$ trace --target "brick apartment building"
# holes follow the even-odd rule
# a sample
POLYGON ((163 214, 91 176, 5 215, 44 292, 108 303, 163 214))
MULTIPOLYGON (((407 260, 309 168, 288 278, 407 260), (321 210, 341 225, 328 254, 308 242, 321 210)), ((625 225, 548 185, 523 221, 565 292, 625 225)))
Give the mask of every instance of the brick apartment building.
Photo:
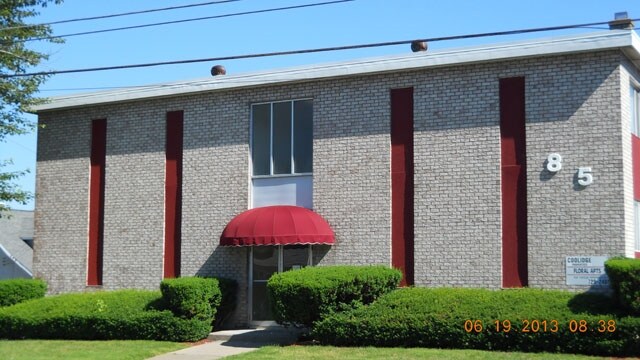
POLYGON ((402 269, 405 283, 418 286, 511 287, 559 288, 585 290, 590 286, 567 284, 567 257, 639 256, 640 155, 639 123, 640 39, 632 30, 613 30, 591 34, 550 38, 303 67, 250 74, 221 75, 205 79, 129 89, 57 97, 35 108, 40 124, 37 157, 37 187, 34 274, 48 281, 51 293, 124 288, 157 288, 163 277, 206 275, 230 277, 239 282, 236 324, 269 319, 264 282, 274 272, 310 265, 353 264, 385 264, 402 269), (305 209, 271 205, 297 205, 305 209))

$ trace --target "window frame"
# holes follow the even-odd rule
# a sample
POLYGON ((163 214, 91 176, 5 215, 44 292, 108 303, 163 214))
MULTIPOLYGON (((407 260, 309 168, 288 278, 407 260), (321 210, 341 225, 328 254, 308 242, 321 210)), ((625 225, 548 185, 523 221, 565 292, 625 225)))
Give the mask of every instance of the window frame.
MULTIPOLYGON (((636 136, 640 136, 640 84, 632 80, 629 87, 630 113, 630 130, 632 135, 636 136)), ((640 252, 640 201, 636 200, 634 195, 633 204, 633 218, 634 240, 634 252, 640 252)))
MULTIPOLYGON (((275 321, 269 320, 254 320, 253 298, 254 292, 253 286, 255 282, 265 283, 269 280, 254 280, 254 250, 255 246, 250 246, 247 252, 248 258, 248 286, 247 309, 247 313, 249 321, 252 325, 270 324, 275 321)), ((285 247, 290 245, 274 245, 277 249, 277 262, 278 262, 276 274, 284 272, 284 253, 285 247)), ((302 244, 307 247, 307 265, 304 267, 309 267, 318 266, 313 264, 313 247, 316 245, 310 244, 302 244)))
MULTIPOLYGON (((294 141, 295 131, 294 126, 295 114, 294 110, 296 101, 311 101, 313 106, 314 100, 312 97, 302 97, 285 100, 279 100, 250 103, 249 143, 249 159, 250 175, 251 179, 287 177, 312 176, 314 171, 295 173, 295 156, 294 141), (290 145, 291 154, 290 171, 289 173, 277 174, 274 173, 273 143, 274 135, 273 123, 274 123, 273 115, 274 104, 279 103, 290 103, 291 110, 290 127, 291 134, 290 145), (269 127, 270 131, 269 140, 269 174, 259 175, 254 175, 253 146, 254 140, 253 136, 254 120, 254 106, 263 105, 270 104, 270 110, 269 127)), ((313 143, 313 110, 312 113, 312 134, 311 139, 313 143)), ((313 151, 312 149, 311 158, 313 164, 313 151)))
POLYGON ((629 90, 630 94, 629 95, 631 110, 630 116, 631 128, 631 132, 633 135, 640 136, 640 86, 633 81, 630 85, 629 90))

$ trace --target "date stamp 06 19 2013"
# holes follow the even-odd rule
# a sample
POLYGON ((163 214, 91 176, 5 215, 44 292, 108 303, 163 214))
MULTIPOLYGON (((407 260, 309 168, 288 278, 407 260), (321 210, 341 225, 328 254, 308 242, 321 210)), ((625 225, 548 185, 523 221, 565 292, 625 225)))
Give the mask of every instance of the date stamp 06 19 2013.
POLYGON ((589 332, 608 333, 612 333, 616 331, 616 321, 611 319, 605 320, 599 320, 593 323, 578 319, 569 321, 565 323, 561 323, 557 320, 547 320, 527 319, 519 321, 519 324, 514 324, 509 320, 495 320, 490 324, 485 325, 481 320, 466 320, 464 323, 464 330, 468 333, 480 333, 484 331, 489 331, 509 333, 509 332, 528 333, 546 333, 544 332, 555 333, 560 331, 562 326, 566 326, 571 333, 585 333, 589 332))

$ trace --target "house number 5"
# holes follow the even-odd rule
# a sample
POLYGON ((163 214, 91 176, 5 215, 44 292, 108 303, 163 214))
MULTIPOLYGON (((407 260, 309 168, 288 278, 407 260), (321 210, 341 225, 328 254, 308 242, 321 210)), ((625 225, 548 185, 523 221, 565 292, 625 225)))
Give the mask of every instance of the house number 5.
POLYGON ((592 170, 591 167, 581 167, 578 169, 577 178, 578 184, 582 186, 588 186, 592 184, 593 182, 592 170))

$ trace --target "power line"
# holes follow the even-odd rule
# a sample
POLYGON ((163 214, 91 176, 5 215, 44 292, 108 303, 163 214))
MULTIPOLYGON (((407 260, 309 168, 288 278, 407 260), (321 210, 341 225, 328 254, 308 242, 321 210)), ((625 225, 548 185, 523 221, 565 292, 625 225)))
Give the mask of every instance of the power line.
POLYGON ((149 13, 195 7, 242 1, 243 0, 224 0, 220 1, 215 1, 177 6, 168 7, 151 9, 136 11, 121 13, 79 18, 61 20, 43 23, 17 26, 0 28, 0 31, 35 27, 40 26, 44 26, 67 23, 110 18, 149 13))
MULTIPOLYGON (((39 89, 38 92, 63 91, 90 91, 101 90, 124 89, 155 89, 171 87, 175 87, 177 84, 169 83, 164 84, 131 85, 113 86, 82 87, 72 88, 59 88, 39 89)), ((232 83, 239 84, 256 82, 256 79, 252 78, 248 78, 244 79, 240 78, 225 78, 225 84, 232 83)), ((193 80, 195 81, 180 82, 179 86, 188 85, 193 85, 204 82, 201 80, 193 80)), ((292 78, 279 77, 282 80, 294 80, 297 78, 291 77, 292 78)))
POLYGON ((352 2, 356 0, 337 0, 325 2, 283 7, 233 13, 211 16, 185 19, 153 23, 106 29, 97 30, 60 35, 56 35, 41 37, 18 40, 15 42, 22 42, 44 40, 59 38, 63 38, 86 35, 102 33, 142 28, 158 26, 197 21, 231 17, 254 14, 288 10, 312 7, 337 4, 339 3, 352 2))
MULTIPOLYGON (((559 30, 588 27, 607 24, 609 22, 592 23, 568 25, 514 30, 494 32, 428 38, 363 44, 295 50, 275 52, 235 55, 230 56, 196 59, 179 60, 147 63, 111 66, 89 68, 60 70, 35 72, 31 73, 11 74, 0 74, 0 78, 6 78, 47 75, 88 72, 160 66, 193 63, 244 59, 288 55, 312 53, 348 50, 409 44, 414 41, 433 42, 495 36, 510 35, 537 32, 559 30)), ((640 18, 629 20, 639 22, 640 18)))
POLYGON ((13 143, 18 146, 23 148, 32 153, 35 154, 35 151, 33 149, 26 147, 26 146, 19 143, 9 138, 8 141, 13 143))
POLYGON ((13 56, 14 57, 18 58, 25 61, 30 61, 30 60, 24 57, 9 51, 4 50, 0 49, 0 53, 2 53, 13 56))

